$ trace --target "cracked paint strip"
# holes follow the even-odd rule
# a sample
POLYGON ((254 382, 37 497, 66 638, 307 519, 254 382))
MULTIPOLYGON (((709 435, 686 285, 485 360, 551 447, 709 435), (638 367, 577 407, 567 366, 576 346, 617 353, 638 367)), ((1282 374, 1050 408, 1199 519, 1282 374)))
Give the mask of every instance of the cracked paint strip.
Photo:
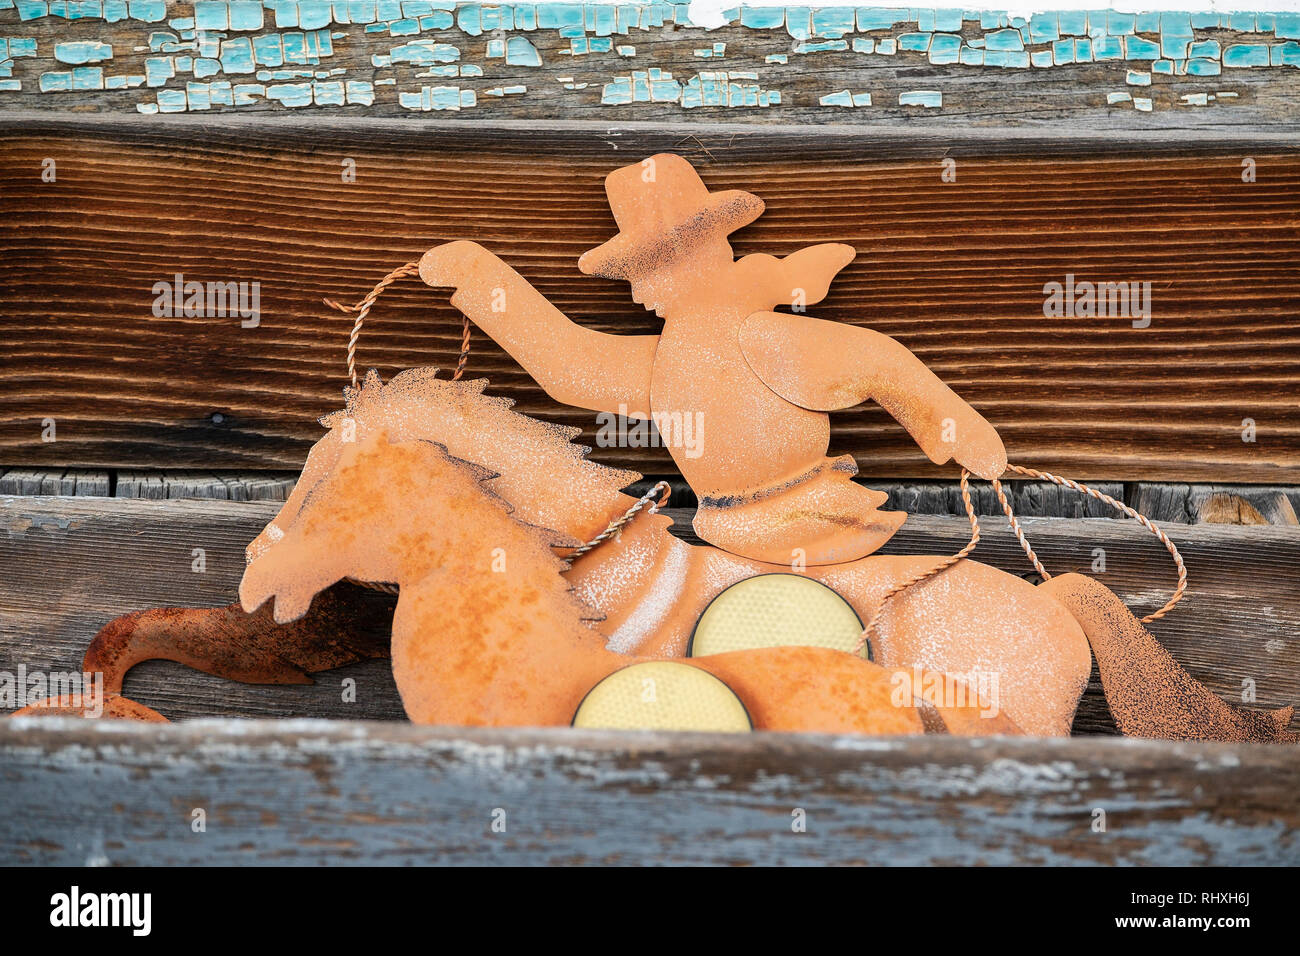
MULTIPOLYGON (((355 49, 361 37, 381 34, 404 41, 369 57, 376 71, 423 70, 419 75, 485 79, 484 95, 527 95, 497 81, 478 64, 464 63, 454 72, 443 68, 461 60, 466 38, 485 37, 487 57, 513 67, 542 67, 542 50, 524 33, 552 33, 566 44, 557 54, 591 58, 595 70, 610 56, 635 58, 636 46, 615 39, 673 24, 682 26, 677 52, 711 59, 727 56, 726 42, 698 45, 705 31, 692 26, 685 3, 603 4, 456 4, 450 0, 196 0, 192 16, 168 19, 164 0, 0 0, 0 8, 23 22, 47 17, 156 25, 136 49, 148 51, 144 72, 109 73, 95 64, 112 65, 115 53, 107 42, 62 40, 43 53, 68 68, 39 73, 40 92, 128 91, 141 85, 158 88, 154 105, 160 112, 252 105, 262 95, 249 89, 239 96, 239 77, 266 74, 288 87, 264 97, 292 108, 352 105, 349 82, 373 104, 376 86, 396 85, 397 75, 352 80, 344 76, 325 88, 291 81, 321 79, 284 68, 319 66, 335 54, 336 39, 355 49)), ((908 61, 955 69, 1067 69, 1090 63, 1123 63, 1126 76, 1211 78, 1236 69, 1270 70, 1300 67, 1300 13, 1049 11, 1026 17, 958 9, 843 7, 740 8, 725 12, 724 21, 745 30, 791 38, 790 54, 769 54, 763 58, 764 82, 754 70, 703 71, 682 82, 641 70, 598 85, 604 105, 675 102, 684 107, 764 108, 783 104, 781 92, 768 88, 796 58, 900 56, 908 61), (1209 30, 1230 32, 1232 37, 1203 35, 1209 30)), ((21 91, 14 59, 37 54, 34 38, 8 37, 0 54, 0 91, 21 91)), ((867 105, 872 92, 846 89, 802 96, 794 105, 838 108, 867 105)), ((424 94, 429 87, 407 92, 407 109, 462 109, 461 96, 424 94)), ((1200 91, 1180 95, 1188 105, 1200 105, 1200 91)), ((562 88, 578 93, 592 84, 569 81, 562 88)), ((1215 93, 1205 90, 1205 105, 1216 101, 1215 93)))

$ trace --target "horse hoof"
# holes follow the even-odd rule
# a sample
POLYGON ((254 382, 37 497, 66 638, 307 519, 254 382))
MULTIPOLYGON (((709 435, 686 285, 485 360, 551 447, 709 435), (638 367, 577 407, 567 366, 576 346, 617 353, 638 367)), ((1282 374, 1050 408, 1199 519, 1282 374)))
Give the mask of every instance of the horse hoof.
POLYGON ((49 698, 34 703, 15 712, 11 717, 48 717, 65 716, 89 719, 127 719, 145 722, 169 722, 164 716, 144 705, 117 694, 106 694, 101 698, 93 697, 88 700, 77 694, 49 698))

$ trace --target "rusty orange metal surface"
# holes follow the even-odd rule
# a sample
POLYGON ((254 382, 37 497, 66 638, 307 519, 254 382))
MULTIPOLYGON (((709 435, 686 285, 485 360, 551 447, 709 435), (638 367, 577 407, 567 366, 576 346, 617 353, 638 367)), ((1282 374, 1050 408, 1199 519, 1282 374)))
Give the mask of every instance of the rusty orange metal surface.
POLYGON ((694 529, 713 546, 693 547, 669 534, 670 518, 645 513, 600 547, 579 556, 573 552, 624 513, 633 500, 621 491, 641 476, 590 462, 570 430, 518 414, 478 382, 440 380, 434 369, 411 369, 384 385, 374 372, 345 392, 346 408, 328 416, 289 501, 249 547, 239 609, 140 612, 114 621, 92 645, 86 667, 105 671, 116 694, 127 667, 160 656, 246 682, 292 683, 318 670, 385 653, 380 641, 356 641, 355 603, 340 602, 336 583, 349 579, 400 585, 390 644, 394 673, 406 712, 417 723, 563 726, 592 685, 631 662, 681 657, 698 616, 716 595, 742 579, 792 568, 834 589, 868 622, 874 662, 828 647, 786 646, 733 651, 685 661, 719 678, 741 698, 757 729, 863 733, 1068 734, 1096 652, 1111 708, 1125 733, 1195 739, 1288 740, 1289 710, 1265 714, 1230 707, 1189 677, 1102 584, 1067 574, 1039 586, 966 558, 927 576, 937 556, 874 556, 906 516, 878 511, 886 496, 856 484, 852 458, 828 458, 829 412, 871 400, 888 410, 935 463, 953 461, 983 478, 997 478, 1008 465, 997 431, 900 344, 880 333, 772 309, 813 305, 855 253, 848 245, 818 244, 784 257, 734 257, 727 236, 762 215, 762 200, 738 190, 710 193, 685 159, 662 154, 611 173, 605 185, 620 233, 578 262, 584 273, 627 280, 635 300, 664 318, 661 335, 620 337, 576 326, 498 257, 472 242, 448 242, 423 256, 418 271, 429 286, 454 288, 451 301, 517 359, 554 398, 569 404, 679 426, 665 441, 700 501, 694 529))
POLYGON ((513 356, 553 398, 570 405, 657 421, 674 461, 701 501, 694 528, 703 539, 736 555, 786 565, 796 556, 809 565, 848 562, 876 551, 903 524, 905 514, 878 511, 886 496, 851 481, 858 468, 850 456, 828 459, 829 420, 825 412, 874 399, 900 420, 934 462, 956 460, 981 477, 997 477, 1006 465, 1002 444, 993 428, 899 343, 878 333, 769 311, 781 304, 802 309, 823 299, 833 277, 856 256, 853 248, 839 243, 810 246, 783 258, 758 254, 735 259, 727 235, 762 214, 763 201, 745 191, 710 192, 685 158, 663 153, 610 173, 605 188, 620 229, 617 236, 578 260, 583 273, 627 280, 634 300, 664 318, 663 332, 656 336, 624 336, 591 331, 570 321, 511 267, 474 242, 454 242, 432 249, 420 260, 420 275, 430 286, 455 288, 451 301, 513 356))
POLYGON ((1194 678, 1164 649, 1112 591, 1091 578, 1072 573, 1055 576, 1040 587, 1067 606, 1084 626, 1096 656, 1107 703, 1120 729, 1127 735, 1180 740, 1223 740, 1247 742, 1300 742, 1300 736, 1288 729, 1294 714, 1293 706, 1270 711, 1241 708, 1224 701, 1194 678))
MULTIPOLYGON (((616 490, 629 476, 594 464, 570 441, 571 433, 517 414, 473 383, 442 381, 425 370, 411 370, 384 386, 374 374, 349 394, 346 410, 327 417, 329 432, 313 449, 302 479, 281 512, 253 544, 241 595, 249 608, 275 594, 277 620, 290 620, 308 608, 314 594, 343 578, 399 582, 403 591, 394 625, 394 667, 411 688, 436 679, 443 708, 460 693, 441 682, 473 688, 481 640, 446 644, 453 625, 441 624, 438 654, 416 653, 424 642, 403 636, 402 620, 419 594, 410 591, 412 577, 427 576, 448 611, 477 590, 479 576, 498 585, 538 577, 567 597, 562 612, 524 599, 469 609, 482 631, 497 624, 481 617, 495 606, 506 630, 533 624, 565 635, 563 616, 573 607, 583 623, 579 644, 547 642, 545 655, 584 692, 609 670, 632 659, 682 656, 693 623, 712 597, 734 582, 774 568, 710 547, 692 547, 670 535, 663 515, 641 516, 619 536, 567 567, 559 557, 625 509, 629 498, 616 490), (597 507, 557 503, 553 491, 558 483, 578 501, 605 501, 597 507), (543 560, 517 538, 522 527, 527 541, 544 541, 543 560), (417 676, 417 660, 440 672, 438 678, 417 676)), ((989 665, 999 670, 998 705, 1025 732, 1066 734, 1090 667, 1085 636, 1065 609, 1019 578, 974 562, 965 562, 893 598, 880 614, 874 643, 882 674, 901 665, 957 675, 989 665)), ((873 556, 850 564, 809 568, 808 573, 837 590, 868 620, 891 587, 935 562, 926 556, 873 556)), ((817 697, 837 699, 821 682, 867 663, 842 652, 781 648, 778 655, 744 651, 750 676, 729 672, 725 681, 739 692, 768 659, 806 668, 818 657, 817 697)), ((564 706, 493 716, 481 687, 469 693, 455 719, 567 723, 564 706)), ((810 698, 803 718, 824 728, 841 725, 810 698)), ((511 683, 540 679, 521 655, 520 671, 498 676, 511 683)), ((767 664, 765 689, 780 692, 774 670, 767 664)), ((758 700, 754 710, 775 726, 779 719, 758 700)), ((403 698, 413 716, 426 713, 404 689, 403 698)), ((734 667, 722 656, 702 660, 705 667, 734 667)), ((782 709, 779 720, 796 720, 782 709)))

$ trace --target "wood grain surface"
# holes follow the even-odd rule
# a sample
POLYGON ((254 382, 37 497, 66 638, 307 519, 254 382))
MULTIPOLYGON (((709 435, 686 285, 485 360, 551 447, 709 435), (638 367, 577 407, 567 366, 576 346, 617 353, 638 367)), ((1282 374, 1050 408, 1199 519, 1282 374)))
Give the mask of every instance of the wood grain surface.
POLYGON ((0 722, 0 770, 7 812, 0 814, 0 862, 7 864, 221 865, 348 864, 876 864, 1027 864, 1294 865, 1300 861, 1300 765, 1287 748, 1258 745, 1180 744, 1122 739, 859 738, 780 734, 726 735, 433 728, 368 723, 207 721, 178 726, 88 722, 47 718, 0 722), (192 829, 198 811, 203 810, 204 832, 192 829), (802 809, 806 832, 791 826, 802 809))
POLYGON ((127 19, 109 23, 83 12, 76 20, 50 16, 21 20, 14 10, 0 11, 4 32, 34 39, 35 49, 16 58, 1 104, 10 108, 134 114, 137 109, 264 113, 402 117, 409 123, 441 118, 419 94, 425 89, 455 90, 473 98, 472 105, 455 96, 456 114, 493 120, 565 116, 603 123, 670 119, 703 127, 728 119, 756 123, 828 123, 905 129, 926 122, 966 128, 1085 126, 1109 132, 1211 130, 1294 126, 1300 115, 1299 83, 1283 39, 1296 36, 1268 16, 1225 17, 1215 25, 1179 23, 1178 15, 1135 25, 1147 44, 1168 45, 1167 73, 1151 67, 1154 56, 1101 58, 1099 34, 1134 34, 1132 16, 1126 29, 1113 29, 1123 17, 1096 10, 1072 32, 1100 55, 1055 52, 1056 14, 1038 15, 1025 45, 1048 63, 1022 52, 1023 68, 997 66, 981 49, 964 49, 961 60, 926 54, 932 35, 995 48, 989 35, 1026 22, 1002 15, 987 23, 975 10, 939 26, 931 8, 887 11, 863 7, 827 7, 809 23, 809 7, 792 6, 770 26, 729 11, 728 25, 708 30, 688 22, 686 5, 647 4, 622 6, 616 30, 610 4, 570 4, 570 10, 585 8, 586 38, 543 25, 533 28, 522 15, 509 27, 509 11, 532 11, 532 4, 472 4, 469 18, 435 14, 445 26, 417 26, 414 14, 394 25, 394 14, 343 7, 333 17, 313 18, 323 37, 307 44, 316 56, 283 63, 308 69, 258 71, 232 63, 215 38, 273 40, 302 26, 294 10, 287 29, 279 14, 296 3, 274 2, 256 26, 188 31, 180 21, 194 15, 193 3, 168 2, 166 22, 127 19), (111 56, 95 63, 121 86, 90 82, 42 92, 41 76, 70 70, 54 53, 59 41, 111 45, 111 56), (1273 59, 1246 69, 1222 68, 1217 50, 1201 65, 1214 65, 1214 75, 1188 75, 1184 38, 1205 45, 1273 44, 1273 59), (653 70, 682 88, 714 77, 714 95, 687 109, 681 92, 608 99, 607 88, 653 70), (439 44, 452 66, 439 77, 423 63, 392 55, 412 43, 439 44), (536 52, 536 66, 488 53, 490 44, 508 38, 526 40, 536 52), (942 93, 942 104, 931 109, 900 105, 900 94, 920 88, 942 93), (871 95, 870 106, 845 108, 822 98, 839 92, 871 95), (860 43, 899 46, 889 55, 858 51, 860 43), (1130 68, 1146 74, 1147 83, 1137 88, 1126 81, 1130 68), (1140 113, 1132 99, 1110 102, 1118 92, 1149 101, 1140 113), (231 84, 256 92, 233 103, 231 84), (760 105, 759 90, 776 92, 780 98, 760 105), (903 36, 924 40, 920 50, 899 42, 903 36), (696 54, 718 44, 726 56, 696 54), (732 87, 752 89, 753 96, 735 96, 732 87), (886 23, 873 23, 873 14, 891 14, 886 23), (589 42, 606 48, 580 52, 589 42))
MULTIPOLYGON (((734 237, 737 252, 787 253, 807 242, 845 240, 860 253, 815 313, 897 336, 1000 428, 1014 460, 1082 478, 1286 482, 1300 478, 1299 333, 1292 319, 1300 293, 1300 157, 1273 149, 1257 153, 1258 181, 1241 182, 1241 153, 1073 158, 978 155, 960 159, 957 184, 940 182, 940 142, 906 141, 911 158, 883 159, 864 150, 879 139, 755 130, 684 135, 674 129, 416 127, 377 121, 308 126, 247 120, 233 125, 8 121, 0 129, 0 249, 7 259, 0 308, 4 313, 0 455, 20 465, 296 468, 317 431, 314 417, 337 406, 349 318, 321 306, 322 295, 354 301, 385 272, 446 238, 474 238, 498 252, 575 320, 603 331, 656 331, 659 322, 631 303, 625 285, 578 275, 574 260, 615 231, 601 188, 606 172, 661 148, 685 151, 712 188, 746 187, 768 201, 767 215, 734 237), (1152 282, 1151 327, 1136 330, 1128 319, 1045 318, 1043 286, 1066 278, 1152 282), (242 329, 239 317, 154 318, 152 286, 178 273, 193 281, 260 282, 261 325, 242 329), (41 182, 42 159, 57 160, 57 182, 41 182), (357 182, 341 182, 342 159, 357 162, 357 182), (1242 441, 1244 419, 1256 422, 1255 442, 1242 441), (42 440, 47 419, 56 422, 57 441, 42 440)), ((444 294, 407 280, 382 299, 361 341, 359 362, 386 370, 453 360, 460 323, 444 294)), ((864 474, 899 478, 940 474, 880 410, 864 407, 837 415, 832 450, 856 454, 864 474)), ((530 411, 595 431, 594 415, 554 406, 509 358, 479 333, 469 367, 530 411)), ((655 473, 670 467, 661 449, 609 448, 601 458, 655 473)))
MULTIPOLYGON (((273 502, 187 501, 0 497, 0 566, 11 569, 0 589, 0 671, 77 671, 87 644, 100 627, 119 614, 149 606, 219 606, 233 602, 244 565, 243 547, 278 510, 273 502), (203 549, 204 571, 194 572, 195 548, 203 549)), ((1152 627, 1153 633, 1194 676, 1225 698, 1240 701, 1247 681, 1252 682, 1259 707, 1273 707, 1300 702, 1300 644, 1294 637, 1300 606, 1291 571, 1300 561, 1300 541, 1292 529, 1199 525, 1168 528, 1188 563, 1191 587, 1180 607, 1152 627)), ((397 719, 403 715, 387 662, 373 660, 321 675, 314 686, 263 687, 240 685, 162 661, 139 665, 127 679, 125 693, 174 719, 213 716, 279 716, 397 719), (345 680, 355 680, 356 701, 343 701, 345 680)), ((1142 615, 1164 604, 1175 580, 1171 561, 1155 539, 1131 522, 1102 519, 1024 519, 1025 530, 1050 572, 1078 571, 1095 574, 1142 615), (1092 570, 1099 557, 1105 557, 1105 572, 1092 570)), ((919 517, 911 518, 884 550, 891 553, 950 554, 966 543, 970 531, 964 518, 919 517)), ((1004 522, 987 518, 976 558, 1017 574, 1034 574, 1004 522)), ((1095 674, 1076 717, 1075 733, 1116 733, 1095 674)), ((682 536, 690 540, 690 513, 670 508, 682 536)))

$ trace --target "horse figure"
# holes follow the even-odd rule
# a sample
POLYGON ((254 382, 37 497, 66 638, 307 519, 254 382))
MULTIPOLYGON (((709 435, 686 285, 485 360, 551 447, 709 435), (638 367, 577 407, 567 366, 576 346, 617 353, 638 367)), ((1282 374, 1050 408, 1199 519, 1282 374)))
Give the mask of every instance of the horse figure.
MULTIPOLYGON (((385 387, 372 372, 360 388, 345 390, 346 408, 322 420, 330 429, 311 451, 301 479, 275 520, 250 544, 241 596, 245 608, 155 608, 114 618, 90 642, 82 670, 104 674, 103 698, 58 697, 32 704, 20 713, 165 720, 163 716, 121 695, 125 673, 142 659, 163 658, 247 683, 309 683, 308 674, 390 653, 382 632, 392 607, 330 586, 346 577, 402 584, 391 644, 394 672, 408 713, 415 721, 470 724, 567 723, 585 692, 606 675, 634 661, 682 656, 694 621, 715 596, 738 580, 785 569, 673 538, 666 515, 643 514, 603 546, 563 561, 555 554, 589 539, 632 501, 619 490, 640 476, 591 463, 569 430, 515 413, 509 400, 483 395, 484 382, 438 381, 432 368, 403 372, 385 387)), ((1125 734, 1173 739, 1297 743, 1290 706, 1269 711, 1234 707, 1192 678, 1103 583, 1079 574, 1060 574, 1037 586, 966 558, 883 601, 894 585, 936 565, 930 556, 872 556, 849 564, 809 568, 805 574, 837 590, 869 622, 875 662, 833 649, 789 646, 716 655, 688 661, 731 686, 759 729, 914 733, 921 732, 1066 734, 1094 652, 1110 709, 1125 734), (998 676, 997 700, 989 700, 950 677, 970 671, 998 676), (954 700, 928 697, 931 680, 953 690, 954 700)))
MULTIPOLYGON (((311 449, 296 487, 277 516, 248 547, 249 563, 239 596, 248 612, 275 596, 274 620, 285 623, 306 613, 314 595, 345 578, 398 583, 401 591, 391 639, 394 671, 405 707, 414 720, 468 723, 568 723, 582 694, 611 670, 637 659, 682 657, 695 621, 713 598, 736 581, 789 567, 756 562, 709 546, 692 546, 671 535, 668 516, 641 514, 612 540, 566 565, 556 553, 590 539, 633 501, 620 491, 640 476, 595 463, 572 440, 578 431, 518 414, 509 400, 484 394, 486 382, 437 380, 434 369, 411 369, 383 384, 372 371, 359 388, 345 390, 346 408, 321 419, 329 430, 311 449)), ((729 653, 691 660, 733 687, 763 728, 896 732, 919 729, 915 713, 892 707, 882 724, 879 697, 891 667, 957 676, 972 672, 996 675, 999 713, 1026 733, 1066 736, 1092 664, 1086 636, 1068 609, 1023 579, 967 559, 882 603, 885 593, 939 561, 933 556, 871 556, 843 564, 808 568, 806 574, 842 594, 863 620, 877 619, 870 638, 875 664, 842 651, 799 647, 729 653)), ((1008 731, 1011 722, 982 720, 982 730, 1008 731)))

